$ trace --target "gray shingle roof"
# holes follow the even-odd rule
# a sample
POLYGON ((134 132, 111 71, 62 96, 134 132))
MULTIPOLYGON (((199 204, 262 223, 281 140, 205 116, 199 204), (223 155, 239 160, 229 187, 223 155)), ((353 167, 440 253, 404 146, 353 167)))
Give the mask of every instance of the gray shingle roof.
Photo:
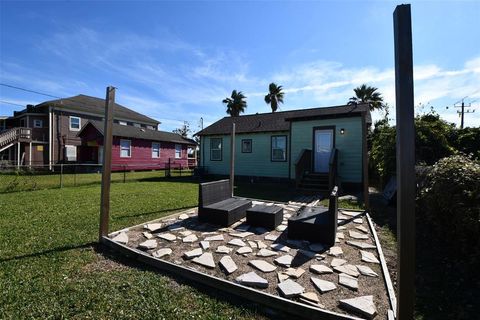
MULTIPOLYGON (((66 108, 77 111, 80 113, 85 112, 100 115, 98 116, 103 116, 105 111, 105 100, 103 99, 80 94, 76 96, 72 97, 55 100, 46 101, 36 106, 36 107, 53 106, 56 108, 66 108)), ((160 122, 123 106, 119 104, 115 103, 114 108, 114 119, 126 119, 154 125, 158 125, 160 122)))
MULTIPOLYGON (((112 132, 113 136, 117 136, 121 137, 142 139, 147 140, 169 142, 181 144, 196 145, 196 142, 193 140, 184 138, 178 134, 170 132, 160 131, 141 128, 136 127, 132 126, 127 126, 114 123, 112 132)), ((78 133, 78 137, 89 124, 93 125, 103 136, 104 128, 104 122, 100 121, 89 120, 89 122, 83 126, 82 130, 78 133)))
POLYGON ((244 115, 236 117, 225 117, 196 133, 195 135, 205 135, 230 134, 233 120, 235 123, 237 133, 267 132, 284 131, 288 131, 290 127, 290 121, 298 121, 315 118, 317 119, 337 117, 360 116, 362 112, 366 112, 366 122, 371 124, 371 116, 367 104, 360 104, 356 105, 347 105, 330 107, 303 109, 271 113, 267 113, 248 115, 244 115))

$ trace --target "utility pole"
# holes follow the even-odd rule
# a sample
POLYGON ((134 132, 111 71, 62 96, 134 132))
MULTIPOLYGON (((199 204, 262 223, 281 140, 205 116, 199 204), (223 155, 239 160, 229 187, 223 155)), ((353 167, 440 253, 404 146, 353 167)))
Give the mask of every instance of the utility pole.
MULTIPOLYGON (((461 111, 457 111, 461 118, 461 123, 460 128, 463 129, 464 127, 464 117, 465 113, 473 113, 476 111, 474 110, 465 110, 465 108, 469 108, 471 107, 471 103, 470 102, 468 106, 465 105, 465 99, 469 96, 467 96, 461 99, 461 105, 459 106, 457 106, 455 102, 454 107, 457 108, 461 108, 461 111)), ((474 102, 473 100, 472 102, 474 102)))

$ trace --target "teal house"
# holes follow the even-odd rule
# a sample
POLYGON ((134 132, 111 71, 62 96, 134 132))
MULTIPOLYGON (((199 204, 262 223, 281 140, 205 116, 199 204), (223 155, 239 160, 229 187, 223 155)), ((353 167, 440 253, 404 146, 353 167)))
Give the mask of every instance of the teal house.
POLYGON ((205 128, 196 134, 200 137, 200 165, 209 175, 230 175, 231 137, 233 123, 235 123, 235 155, 234 168, 235 176, 251 179, 271 179, 279 181, 289 181, 298 188, 327 191, 335 184, 339 185, 343 188, 361 188, 366 181, 367 155, 366 134, 371 121, 369 109, 367 104, 340 106, 294 110, 281 112, 245 115, 234 117, 225 117, 205 128))

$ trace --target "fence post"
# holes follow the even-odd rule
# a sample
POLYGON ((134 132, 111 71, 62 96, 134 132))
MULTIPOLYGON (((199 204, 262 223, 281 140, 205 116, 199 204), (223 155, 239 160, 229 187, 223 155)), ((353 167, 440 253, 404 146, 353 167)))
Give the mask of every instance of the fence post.
POLYGON ((126 165, 124 165, 123 176, 123 183, 127 182, 126 181, 126 165))
POLYGON ((75 165, 74 168, 74 187, 76 187, 76 177, 77 165, 75 165))
POLYGON ((60 166, 60 188, 63 188, 63 163, 61 163, 60 166))

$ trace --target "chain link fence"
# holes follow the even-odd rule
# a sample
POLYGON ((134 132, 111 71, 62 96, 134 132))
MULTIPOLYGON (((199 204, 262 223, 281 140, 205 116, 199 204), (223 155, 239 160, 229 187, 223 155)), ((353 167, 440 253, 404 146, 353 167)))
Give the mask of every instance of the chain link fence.
MULTIPOLYGON (((56 164, 51 166, 45 165, 19 166, 3 162, 0 165, 0 193, 46 189, 83 186, 97 184, 101 184, 102 174, 102 165, 96 164, 56 164)), ((124 183, 136 181, 153 181, 157 179, 171 179, 179 177, 192 177, 195 170, 174 164, 168 165, 160 165, 131 164, 127 165, 112 165, 111 183, 124 183)))

